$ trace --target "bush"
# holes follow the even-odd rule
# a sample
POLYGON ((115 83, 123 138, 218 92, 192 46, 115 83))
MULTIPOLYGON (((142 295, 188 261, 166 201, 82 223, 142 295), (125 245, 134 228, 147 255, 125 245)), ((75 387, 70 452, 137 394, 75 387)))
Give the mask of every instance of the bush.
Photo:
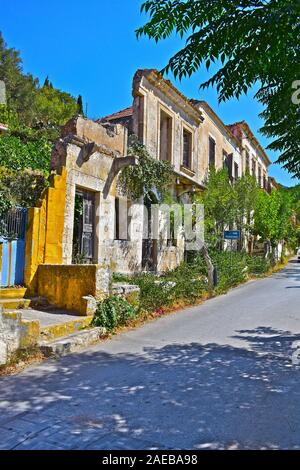
POLYGON ((195 303, 198 299, 202 297, 207 288, 207 283, 205 277, 205 271, 200 264, 188 264, 184 262, 178 267, 173 271, 167 274, 165 279, 175 284, 172 288, 170 292, 171 299, 173 303, 182 301, 190 303, 195 303))
POLYGON ((149 312, 153 312, 165 307, 171 306, 179 302, 194 303, 202 296, 206 289, 207 285, 205 278, 205 272, 202 266, 199 264, 190 265, 186 263, 182 263, 179 267, 174 270, 169 272, 162 276, 158 276, 148 273, 144 273, 130 278, 118 275, 113 276, 115 281, 125 281, 139 286, 140 290, 140 308, 145 311, 149 312))
POLYGON ((164 306, 170 305, 172 301, 172 294, 171 290, 170 283, 162 278, 159 277, 152 274, 142 274, 130 279, 130 283, 137 285, 140 289, 140 309, 150 312, 157 310, 164 306))
POLYGON ((233 252, 216 252, 211 254, 212 260, 214 265, 217 269, 218 280, 218 284, 216 290, 219 293, 227 291, 229 288, 234 287, 243 282, 247 279, 247 266, 245 253, 233 252))
POLYGON ((49 185, 48 180, 42 171, 35 171, 28 169, 17 171, 10 170, 0 166, 0 214, 12 207, 16 206, 27 207, 34 207, 40 198, 43 191, 49 185))
MULTIPOLYGON (((138 285, 140 288, 140 305, 141 309, 147 312, 154 312, 164 307, 173 306, 181 302, 188 304, 193 304, 203 297, 203 293, 208 292, 207 267, 202 255, 198 253, 194 253, 188 258, 188 262, 184 262, 180 266, 160 277, 149 273, 144 273, 133 277, 129 277, 122 275, 114 275, 114 280, 138 285)), ((246 281, 249 275, 261 275, 266 273, 270 268, 270 261, 260 256, 252 256, 248 255, 244 252, 225 252, 211 251, 210 255, 213 263, 217 270, 218 282, 216 293, 222 293, 246 281)))
POLYGON ((271 263, 269 258, 265 258, 260 256, 249 256, 248 254, 247 259, 247 263, 249 271, 249 274, 256 275, 261 275, 265 274, 269 271, 271 267, 271 263))
POLYGON ((121 297, 115 296, 111 296, 102 302, 98 304, 92 323, 94 326, 103 327, 108 331, 112 331, 119 326, 124 326, 128 324, 132 320, 136 318, 137 310, 130 305, 126 300, 121 297))

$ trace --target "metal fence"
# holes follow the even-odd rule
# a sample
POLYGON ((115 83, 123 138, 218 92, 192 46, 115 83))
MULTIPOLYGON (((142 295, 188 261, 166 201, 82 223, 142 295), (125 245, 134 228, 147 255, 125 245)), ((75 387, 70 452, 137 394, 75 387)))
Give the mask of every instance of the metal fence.
POLYGON ((13 208, 8 211, 1 216, 0 221, 0 237, 11 240, 16 239, 20 239, 24 240, 26 233, 27 213, 27 209, 21 208, 13 208))

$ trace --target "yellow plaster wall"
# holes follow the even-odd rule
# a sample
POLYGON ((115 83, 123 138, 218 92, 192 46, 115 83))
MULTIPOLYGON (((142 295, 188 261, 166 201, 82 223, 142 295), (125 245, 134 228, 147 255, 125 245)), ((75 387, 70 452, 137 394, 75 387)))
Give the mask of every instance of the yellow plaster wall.
POLYGON ((1 286, 1 280, 2 264, 2 244, 0 244, 0 288, 1 286))
POLYGON ((64 225, 64 218, 66 194, 66 183, 67 175, 65 167, 61 174, 53 176, 51 182, 51 186, 45 190, 41 199, 39 207, 30 208, 28 212, 28 222, 26 239, 25 258, 25 284, 28 288, 30 294, 37 293, 37 270, 39 265, 47 263, 50 264, 62 264, 62 245, 64 225))
POLYGON ((63 309, 74 311, 82 315, 87 315, 87 305, 82 296, 90 295, 96 298, 98 297, 96 276, 97 278, 97 265, 63 265, 59 266, 51 265, 40 265, 38 269, 38 291, 39 295, 46 298, 52 304, 63 309))

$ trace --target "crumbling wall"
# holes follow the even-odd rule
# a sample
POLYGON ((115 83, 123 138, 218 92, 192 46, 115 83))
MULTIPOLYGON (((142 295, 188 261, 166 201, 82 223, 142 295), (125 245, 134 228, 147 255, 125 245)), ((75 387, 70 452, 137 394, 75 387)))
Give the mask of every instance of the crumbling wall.
POLYGON ((61 264, 63 259, 63 235, 65 220, 66 182, 68 176, 64 168, 60 175, 53 175, 51 182, 50 187, 45 190, 41 198, 39 206, 28 210, 28 220, 25 253, 25 285, 29 288, 28 293, 35 293, 37 289, 37 270, 39 265, 44 263, 55 264, 61 264))
POLYGON ((39 321, 30 321, 22 320, 20 313, 3 313, 0 309, 0 365, 6 364, 11 358, 14 352, 20 349, 36 346, 39 339, 39 321))
POLYGON ((107 269, 97 265, 40 265, 38 271, 38 292, 40 296, 44 297, 52 304, 58 307, 75 312, 83 316, 95 313, 93 309, 95 306, 95 300, 101 300, 109 295, 110 281, 110 273, 107 269))

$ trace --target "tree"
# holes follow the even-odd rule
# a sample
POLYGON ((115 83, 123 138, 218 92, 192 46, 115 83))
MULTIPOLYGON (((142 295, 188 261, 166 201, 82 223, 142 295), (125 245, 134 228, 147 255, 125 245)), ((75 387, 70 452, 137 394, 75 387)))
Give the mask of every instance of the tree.
POLYGON ((50 84, 49 77, 47 76, 44 82, 43 88, 44 87, 50 87, 50 84))
POLYGON ((73 97, 70 94, 50 87, 43 87, 38 90, 36 96, 36 113, 35 117, 37 121, 40 121, 46 125, 52 124, 59 126, 63 125, 73 116, 77 113, 77 103, 73 97))
POLYGON ((290 238, 292 230, 292 213, 293 215, 292 200, 290 194, 282 190, 274 190, 269 194, 262 190, 260 190, 256 199, 256 202, 254 214, 254 224, 253 233, 258 236, 264 241, 268 243, 274 262, 275 260, 275 252, 279 242, 290 238))
POLYGON ((241 233, 241 239, 239 243, 239 248, 242 249, 245 245, 245 240, 249 240, 251 236, 251 231, 253 220, 253 213, 255 206, 258 190, 256 179, 248 172, 240 178, 235 181, 234 186, 236 205, 235 223, 237 228, 241 233))
POLYGON ((34 118, 35 112, 35 100, 38 84, 38 80, 33 78, 33 76, 29 74, 23 74, 22 69, 22 61, 19 52, 12 48, 8 47, 0 32, 0 80, 4 80, 6 87, 6 95, 8 108, 13 112, 17 113, 22 121, 27 124, 31 124, 34 118))
POLYGON ((82 97, 83 96, 79 95, 77 101, 77 108, 78 114, 82 115, 83 117, 84 115, 83 106, 83 102, 82 97))
MULTIPOLYGON (((43 86, 41 87, 38 79, 29 74, 24 73, 22 67, 22 61, 19 51, 8 47, 0 32, 0 80, 5 81, 7 96, 7 109, 10 114, 17 116, 19 127, 24 127, 44 129, 47 136, 49 128, 57 127, 66 123, 73 115, 77 114, 78 107, 77 100, 69 94, 54 87, 47 76, 43 86)), ((57 138, 58 132, 53 137, 57 138)))
POLYGON ((48 182, 43 172, 39 171, 34 171, 27 169, 17 171, 0 166, 0 222, 1 220, 1 215, 11 208, 17 205, 23 207, 31 207, 35 206, 43 191, 48 186, 48 182))
POLYGON ((227 169, 217 170, 211 167, 208 179, 206 183, 206 190, 201 195, 195 196, 195 202, 204 204, 205 215, 205 237, 209 246, 217 247, 222 250, 224 244, 223 239, 223 233, 226 227, 231 227, 235 223, 236 207, 236 199, 233 187, 229 179, 227 169))
POLYGON ((171 71, 180 78, 191 75, 201 67, 206 66, 208 71, 213 63, 217 66, 217 71, 203 84, 202 89, 211 85, 216 85, 220 101, 234 97, 238 98, 255 84, 259 83, 259 90, 256 97, 265 106, 262 115, 266 122, 262 130, 264 134, 276 138, 268 148, 280 151, 279 162, 295 176, 300 176, 300 101, 292 104, 293 86, 294 82, 300 79, 300 49, 299 45, 300 29, 300 1, 291 0, 145 0, 141 9, 150 15, 150 20, 142 27, 137 30, 137 36, 145 35, 157 41, 167 38, 174 33, 187 38, 186 45, 171 58, 164 71, 171 71))

